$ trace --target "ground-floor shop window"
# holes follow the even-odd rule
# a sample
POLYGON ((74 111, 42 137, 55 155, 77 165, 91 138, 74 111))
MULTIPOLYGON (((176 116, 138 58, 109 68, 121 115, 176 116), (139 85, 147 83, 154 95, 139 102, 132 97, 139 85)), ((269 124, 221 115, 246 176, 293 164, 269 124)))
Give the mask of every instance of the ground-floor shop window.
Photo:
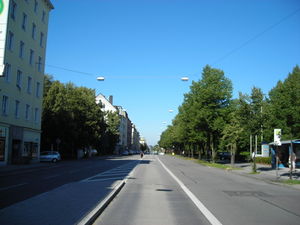
POLYGON ((23 156, 32 156, 30 157, 35 158, 37 157, 38 149, 38 143, 30 142, 24 142, 24 145, 23 156))
POLYGON ((1 138, 0 139, 0 161, 4 161, 5 159, 5 139, 1 138))

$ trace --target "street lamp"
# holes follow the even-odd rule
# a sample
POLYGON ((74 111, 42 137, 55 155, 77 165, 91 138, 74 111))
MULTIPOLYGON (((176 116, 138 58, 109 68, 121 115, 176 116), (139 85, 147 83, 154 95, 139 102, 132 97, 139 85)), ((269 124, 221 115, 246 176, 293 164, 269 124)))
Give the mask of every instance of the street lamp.
POLYGON ((98 76, 97 79, 99 81, 104 81, 105 79, 106 78, 102 76, 98 76))
POLYGON ((189 80, 189 77, 183 77, 182 76, 181 81, 183 81, 185 82, 189 80))

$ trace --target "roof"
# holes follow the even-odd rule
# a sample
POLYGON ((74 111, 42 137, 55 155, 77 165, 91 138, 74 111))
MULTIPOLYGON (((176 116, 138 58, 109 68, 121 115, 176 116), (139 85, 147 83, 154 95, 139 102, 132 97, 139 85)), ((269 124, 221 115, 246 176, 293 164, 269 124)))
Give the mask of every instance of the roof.
MULTIPOLYGON (((281 141, 281 144, 290 144, 292 142, 294 144, 300 144, 300 139, 295 139, 293 140, 285 140, 281 141)), ((273 142, 269 143, 269 145, 276 145, 274 144, 276 143, 273 142)))
POLYGON ((54 7, 50 0, 44 0, 48 6, 49 6, 50 10, 54 9, 54 7))

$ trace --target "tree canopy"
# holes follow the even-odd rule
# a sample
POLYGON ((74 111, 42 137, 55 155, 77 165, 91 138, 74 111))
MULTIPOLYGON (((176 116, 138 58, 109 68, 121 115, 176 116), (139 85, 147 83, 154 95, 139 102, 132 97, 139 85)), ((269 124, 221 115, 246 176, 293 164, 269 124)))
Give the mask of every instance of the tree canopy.
POLYGON ((253 87, 250 95, 241 92, 238 99, 232 99, 232 84, 230 80, 226 78, 223 71, 206 65, 203 70, 201 79, 198 81, 193 81, 189 92, 184 95, 184 100, 170 126, 162 133, 159 143, 161 147, 193 156, 194 151, 200 157, 204 156, 214 159, 217 151, 227 151, 229 145, 233 153, 244 151, 249 151, 249 135, 256 135, 261 138, 260 143, 273 141, 273 130, 280 127, 283 131, 283 138, 300 138, 300 69, 297 65, 284 81, 279 81, 276 86, 270 91, 268 96, 258 87, 253 87))

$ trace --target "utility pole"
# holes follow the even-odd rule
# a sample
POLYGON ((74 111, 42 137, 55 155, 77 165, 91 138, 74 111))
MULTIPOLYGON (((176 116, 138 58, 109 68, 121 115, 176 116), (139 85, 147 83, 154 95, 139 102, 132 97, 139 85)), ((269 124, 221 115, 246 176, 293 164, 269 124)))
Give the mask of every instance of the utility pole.
POLYGON ((294 164, 293 166, 294 162, 293 164, 294 160, 294 155, 293 148, 292 139, 290 145, 289 157, 290 161, 289 159, 290 163, 289 161, 290 165, 290 177, 289 177, 292 181, 292 172, 294 168, 293 169, 294 164))
POLYGON ((250 159, 252 156, 252 134, 250 134, 250 159))

